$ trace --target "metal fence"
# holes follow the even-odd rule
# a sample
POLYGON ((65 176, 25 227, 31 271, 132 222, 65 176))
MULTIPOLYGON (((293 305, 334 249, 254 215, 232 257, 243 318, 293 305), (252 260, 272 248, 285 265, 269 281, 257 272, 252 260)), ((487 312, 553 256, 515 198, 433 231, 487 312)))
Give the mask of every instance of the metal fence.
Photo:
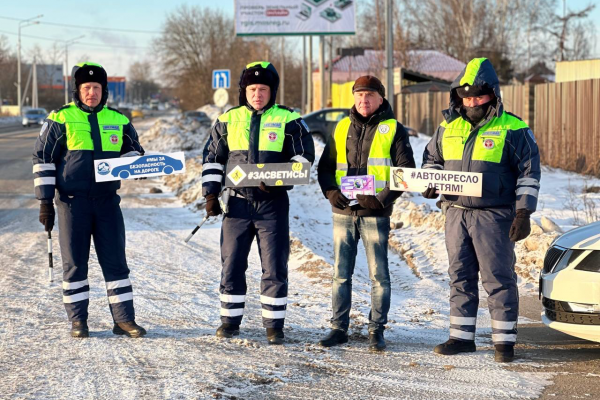
MULTIPOLYGON (((542 162, 547 165, 577 172, 600 176, 600 79, 549 84, 501 86, 504 109, 522 118, 532 129, 539 144, 542 162)), ((429 92, 397 95, 395 101, 398 118, 402 123, 428 135, 432 135, 442 120, 441 111, 449 106, 449 92, 429 92)))

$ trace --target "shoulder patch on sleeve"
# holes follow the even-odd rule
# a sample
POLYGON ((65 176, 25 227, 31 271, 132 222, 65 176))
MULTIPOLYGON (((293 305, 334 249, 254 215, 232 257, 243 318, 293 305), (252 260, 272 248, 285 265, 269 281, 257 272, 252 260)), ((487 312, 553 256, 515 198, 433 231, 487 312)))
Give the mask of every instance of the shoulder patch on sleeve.
POLYGON ((300 121, 302 125, 306 130, 308 132, 310 132, 310 130, 308 126, 304 120, 302 118, 300 121))
POLYGON ((45 121, 40 131, 40 136, 42 136, 48 129, 49 125, 48 121, 45 121))
POLYGON ((536 143, 537 143, 533 133, 531 129, 527 129, 527 132, 535 144, 536 143))

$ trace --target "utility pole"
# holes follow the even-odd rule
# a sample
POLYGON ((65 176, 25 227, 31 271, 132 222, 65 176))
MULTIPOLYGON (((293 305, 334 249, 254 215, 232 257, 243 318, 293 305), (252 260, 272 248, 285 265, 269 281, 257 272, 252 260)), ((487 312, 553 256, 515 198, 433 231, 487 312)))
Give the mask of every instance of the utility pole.
POLYGON ((18 34, 17 57, 17 88, 18 92, 17 94, 17 98, 19 109, 19 116, 23 115, 22 114, 22 101, 21 78, 21 29, 29 26, 39 24, 39 21, 33 21, 44 16, 42 15, 38 15, 38 16, 24 20, 19 21, 18 28, 18 34))
POLYGON ((302 50, 303 54, 302 61, 302 81, 301 104, 301 108, 303 109, 303 113, 306 113, 306 100, 307 88, 306 59, 306 36, 303 36, 302 43, 302 50))
POLYGON ((386 55, 386 92, 390 105, 393 111, 394 99, 394 92, 393 71, 394 65, 393 42, 393 0, 386 0, 386 33, 385 37, 386 55))
POLYGON ((85 35, 82 35, 78 37, 65 42, 65 51, 64 82, 64 86, 65 104, 69 103, 68 89, 69 81, 69 75, 70 75, 68 67, 68 46, 85 37, 85 35))
POLYGON ((329 85, 328 88, 328 97, 332 102, 332 107, 333 105, 333 90, 332 92, 333 84, 333 36, 330 36, 329 41, 329 56, 328 71, 329 75, 328 80, 329 85))
POLYGON ((32 102, 31 104, 33 108, 37 108, 39 107, 38 102, 38 92, 37 71, 37 60, 35 56, 34 56, 32 68, 33 68, 32 73, 32 102))
POLYGON ((324 36, 319 36, 319 65, 320 75, 321 97, 321 101, 320 109, 325 108, 325 102, 326 96, 325 89, 325 72, 324 68, 325 60, 325 47, 324 36))
POLYGON ((312 36, 308 36, 309 45, 308 48, 308 55, 309 59, 307 71, 306 70, 307 78, 307 108, 306 112, 312 112, 313 108, 313 80, 312 73, 313 71, 312 67, 313 63, 313 59, 312 54, 313 56, 312 36))
POLYGON ((285 40, 283 36, 281 39, 281 83, 280 104, 283 105, 285 104, 285 57, 284 48, 285 40))

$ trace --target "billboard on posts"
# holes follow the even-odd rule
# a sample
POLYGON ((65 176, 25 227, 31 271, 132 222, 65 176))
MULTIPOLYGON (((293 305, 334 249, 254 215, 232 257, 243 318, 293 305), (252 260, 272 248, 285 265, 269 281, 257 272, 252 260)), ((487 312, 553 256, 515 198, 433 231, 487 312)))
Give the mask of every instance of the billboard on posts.
POLYGON ((345 34, 355 34, 355 0, 235 0, 235 17, 236 35, 240 36, 263 35, 322 35, 345 34))

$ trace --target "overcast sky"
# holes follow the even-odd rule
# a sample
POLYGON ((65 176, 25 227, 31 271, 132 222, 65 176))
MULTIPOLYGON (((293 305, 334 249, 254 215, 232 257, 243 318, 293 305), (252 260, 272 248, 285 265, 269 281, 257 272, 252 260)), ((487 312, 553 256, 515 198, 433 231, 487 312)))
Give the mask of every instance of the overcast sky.
MULTIPOLYGON (((27 19, 43 13, 42 22, 55 24, 78 25, 105 29, 103 30, 85 29, 43 24, 30 26, 22 29, 22 44, 24 55, 37 44, 43 47, 52 46, 53 42, 68 40, 84 35, 80 42, 69 47, 69 68, 87 55, 89 60, 103 64, 111 76, 122 76, 127 74, 129 67, 133 62, 154 59, 150 50, 151 42, 160 34, 110 31, 112 29, 121 29, 156 32, 160 31, 166 15, 182 4, 206 6, 217 9, 233 16, 233 0, 167 0, 105 0, 101 2, 90 2, 67 0, 34 0, 18 1, 3 1, 0 10, 0 35, 5 35, 16 48, 18 22, 7 18, 27 19)), ((598 5, 593 13, 598 35, 592 56, 600 58, 600 0, 591 0, 598 5)), ((590 0, 567 0, 568 7, 579 10, 589 4, 590 0)))

